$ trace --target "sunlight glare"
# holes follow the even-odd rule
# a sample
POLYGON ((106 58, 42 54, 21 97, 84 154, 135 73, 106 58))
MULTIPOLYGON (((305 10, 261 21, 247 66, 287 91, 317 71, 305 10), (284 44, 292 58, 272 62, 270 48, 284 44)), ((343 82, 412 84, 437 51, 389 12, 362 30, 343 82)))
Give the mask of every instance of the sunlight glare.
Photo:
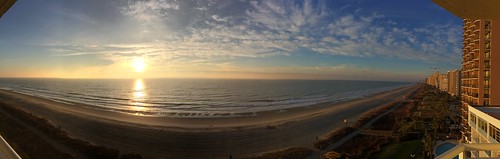
POLYGON ((135 71, 136 72, 144 72, 146 66, 145 61, 142 57, 137 57, 133 59, 132 64, 131 64, 135 71))
POLYGON ((136 79, 134 82, 132 96, 131 94, 132 99, 130 103, 135 106, 131 107, 132 110, 141 111, 147 108, 143 107, 145 105, 143 102, 147 96, 145 91, 145 87, 144 83, 142 79, 136 79))

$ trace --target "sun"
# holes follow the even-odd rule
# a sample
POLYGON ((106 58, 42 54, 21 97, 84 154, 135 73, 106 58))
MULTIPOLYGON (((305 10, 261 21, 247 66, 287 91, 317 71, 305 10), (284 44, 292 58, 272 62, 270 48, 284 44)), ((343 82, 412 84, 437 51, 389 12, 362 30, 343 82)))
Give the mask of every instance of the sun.
POLYGON ((146 64, 143 58, 141 57, 138 57, 134 58, 131 64, 131 65, 135 72, 144 72, 146 65, 146 64))

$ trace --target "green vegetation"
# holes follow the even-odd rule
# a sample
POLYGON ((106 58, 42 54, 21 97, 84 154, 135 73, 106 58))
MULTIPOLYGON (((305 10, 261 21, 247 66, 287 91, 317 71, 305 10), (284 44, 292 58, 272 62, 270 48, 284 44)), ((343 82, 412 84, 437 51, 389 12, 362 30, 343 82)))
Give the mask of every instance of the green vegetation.
POLYGON ((66 153, 61 152, 54 147, 50 144, 46 142, 43 138, 33 133, 32 131, 18 123, 13 119, 7 116, 2 112, 0 112, 0 133, 9 143, 23 159, 47 158, 54 159, 65 159, 72 158, 72 156, 66 153))
POLYGON ((367 113, 363 114, 357 122, 353 125, 348 127, 344 127, 329 134, 324 138, 318 140, 314 142, 314 147, 321 150, 329 146, 336 141, 340 140, 340 139, 349 134, 353 132, 357 129, 361 127, 368 122, 376 117, 380 114, 384 112, 398 104, 398 102, 391 102, 374 110, 367 113))
POLYGON ((422 85, 419 91, 411 98, 413 102, 414 106, 410 108, 408 115, 399 116, 395 124, 400 126, 399 131, 401 136, 389 145, 385 147, 372 158, 408 158, 410 154, 416 154, 415 158, 433 158, 432 154, 436 140, 443 140, 447 138, 457 139, 461 136, 459 130, 450 130, 450 124, 458 124, 461 120, 458 112, 460 111, 459 99, 451 96, 448 93, 441 91, 434 87, 427 85, 422 85))
POLYGON ((379 153, 374 154, 371 158, 372 159, 386 159, 391 158, 395 159, 404 158, 409 158, 413 155, 417 158, 422 158, 422 144, 421 140, 417 139, 418 140, 414 140, 403 142, 394 142, 386 146, 382 149, 381 149, 379 153))

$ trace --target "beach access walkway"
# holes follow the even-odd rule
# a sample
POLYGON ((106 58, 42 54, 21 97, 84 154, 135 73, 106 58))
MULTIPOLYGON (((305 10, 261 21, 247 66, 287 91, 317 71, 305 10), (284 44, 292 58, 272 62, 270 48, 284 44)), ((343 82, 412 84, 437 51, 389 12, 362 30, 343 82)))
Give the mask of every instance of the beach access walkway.
POLYGON ((0 159, 21 159, 21 158, 15 151, 7 142, 0 134, 0 159))
POLYGON ((365 124, 361 127, 357 129, 353 132, 346 136, 342 138, 336 142, 325 148, 321 150, 317 151, 313 151, 313 153, 306 158, 308 159, 315 159, 320 157, 320 155, 325 154, 327 151, 336 149, 355 136, 359 134, 364 130, 370 127, 371 125, 382 117, 391 112, 402 105, 404 97, 397 103, 397 104, 388 110, 380 114, 365 124))

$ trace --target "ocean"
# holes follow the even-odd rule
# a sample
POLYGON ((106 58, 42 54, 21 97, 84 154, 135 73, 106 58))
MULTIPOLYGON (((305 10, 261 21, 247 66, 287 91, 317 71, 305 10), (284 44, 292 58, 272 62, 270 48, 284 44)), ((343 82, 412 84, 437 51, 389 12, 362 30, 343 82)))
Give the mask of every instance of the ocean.
POLYGON ((59 102, 77 106, 81 103, 86 104, 89 108, 146 116, 159 116, 189 118, 200 118, 250 116, 255 115, 256 112, 274 110, 279 111, 289 108, 314 106, 320 104, 333 103, 355 99, 411 85, 413 83, 401 82, 361 81, 327 80, 250 80, 228 79, 39 79, 17 78, 0 78, 0 88, 28 95, 40 97, 59 102))

